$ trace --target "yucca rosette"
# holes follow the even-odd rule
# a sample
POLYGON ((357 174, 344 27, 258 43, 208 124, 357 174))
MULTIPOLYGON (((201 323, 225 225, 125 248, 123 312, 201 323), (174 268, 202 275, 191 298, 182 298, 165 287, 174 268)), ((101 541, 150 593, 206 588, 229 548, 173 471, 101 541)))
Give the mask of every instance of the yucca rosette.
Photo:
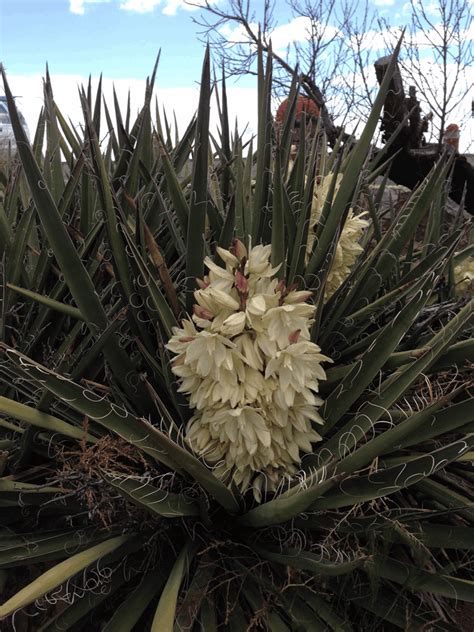
POLYGON ((321 439, 313 425, 324 423, 317 411, 323 401, 317 396, 319 380, 327 378, 321 363, 329 360, 310 339, 310 329, 315 308, 307 302, 312 293, 288 288, 276 276, 278 269, 270 264, 271 246, 256 245, 248 254, 242 243, 236 240, 230 251, 218 248, 217 252, 226 266, 222 268, 207 257, 205 262, 210 274, 198 282, 200 288, 195 293, 196 303, 192 317, 174 329, 167 348, 176 355, 171 368, 180 381, 179 391, 188 394, 190 405, 195 411, 186 428, 186 441, 211 466, 218 477, 244 492, 251 486, 258 501, 263 490, 275 491, 282 482, 296 473, 303 454, 311 452, 313 443, 321 439))
MULTIPOLYGON (((334 257, 329 270, 325 287, 325 300, 329 299, 342 284, 349 275, 358 257, 362 253, 363 249, 360 242, 369 223, 364 217, 364 213, 356 214, 350 208, 335 249, 334 257)), ((309 257, 313 247, 315 235, 315 229, 321 215, 324 204, 328 195, 333 175, 331 173, 319 179, 319 183, 315 187, 312 204, 307 247, 307 256, 309 257)), ((336 178, 335 195, 344 175, 339 173, 336 178)))

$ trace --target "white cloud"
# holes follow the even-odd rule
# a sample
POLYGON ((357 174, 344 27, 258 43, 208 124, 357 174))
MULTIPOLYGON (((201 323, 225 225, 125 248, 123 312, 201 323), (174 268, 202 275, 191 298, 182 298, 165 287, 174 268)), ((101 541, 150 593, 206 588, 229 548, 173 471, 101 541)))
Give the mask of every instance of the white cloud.
POLYGON ((119 5, 121 9, 122 9, 139 13, 143 13, 152 12, 161 2, 161 0, 127 0, 119 5))
MULTIPOLYGON (((193 11, 198 9, 205 4, 205 0, 190 0, 190 2, 187 0, 165 0, 166 5, 163 9, 163 14, 168 15, 175 15, 179 9, 184 9, 188 11, 193 11)), ((220 0, 211 0, 209 4, 217 4, 220 0)))
MULTIPOLYGON (((227 23, 218 30, 230 43, 249 43, 250 41, 249 37, 247 32, 241 24, 234 27, 232 27, 227 23)), ((251 22, 249 25, 252 31, 258 31, 258 24, 251 22)))
POLYGON ((188 10, 193 10, 197 7, 192 7, 188 5, 182 0, 167 0, 166 5, 163 9, 163 14, 168 15, 175 15, 180 8, 188 10))
POLYGON ((390 27, 383 30, 367 30, 359 41, 353 38, 348 42, 354 48, 360 46, 362 50, 382 51, 386 54, 387 49, 394 46, 398 40, 401 34, 401 28, 397 27, 390 27))
MULTIPOLYGON (((330 25, 326 26, 316 22, 312 24, 310 17, 300 16, 293 19, 289 22, 278 26, 274 29, 266 34, 266 39, 272 42, 273 49, 279 52, 283 51, 291 44, 309 40, 312 32, 324 35, 323 39, 329 40, 337 34, 338 29, 330 25)), ((231 43, 249 43, 249 37, 245 29, 240 24, 232 28, 226 24, 218 31, 231 43)), ((250 27, 254 32, 258 32, 258 24, 254 23, 250 23, 250 27)))
POLYGON ((75 14, 82 15, 84 14, 84 0, 70 0, 70 4, 69 8, 71 12, 75 14))
POLYGON ((270 38, 275 49, 284 49, 290 44, 297 42, 304 42, 311 38, 312 32, 322 36, 324 40, 328 40, 335 36, 338 32, 337 28, 330 25, 325 25, 319 22, 312 22, 309 17, 300 16, 290 21, 289 23, 277 26, 268 36, 270 38))
POLYGON ((107 3, 112 0, 69 0, 69 9, 71 13, 79 15, 84 15, 85 11, 85 4, 96 4, 107 3))
MULTIPOLYGON (((178 125, 179 133, 183 133, 197 109, 200 90, 195 86, 185 86, 173 88, 160 87, 158 78, 155 94, 157 98, 160 111, 164 108, 169 121, 173 120, 174 111, 178 125)), ((14 94, 22 95, 17 101, 18 106, 25 118, 32 138, 34 134, 43 100, 43 80, 41 74, 29 75, 12 75, 7 76, 10 86, 14 94)), ((53 74, 51 78, 55 101, 66 120, 70 120, 78 130, 83 123, 83 117, 78 94, 78 86, 87 85, 88 78, 80 75, 53 74)), ((228 85, 227 90, 230 124, 232 129, 237 118, 240 132, 247 126, 246 137, 257 132, 257 87, 248 88, 228 85)), ((145 81, 137 79, 114 79, 105 76, 102 81, 104 97, 113 116, 113 85, 121 108, 125 114, 128 94, 130 89, 132 119, 136 115, 143 104, 145 89, 145 81)), ((217 108, 214 101, 211 111, 211 129, 215 135, 218 119, 217 108)), ((98 77, 92 77, 93 95, 97 89, 98 77)), ((106 134, 106 124, 103 120, 102 137, 106 134)))
MULTIPOLYGON (((198 9, 205 4, 205 0, 118 0, 120 9, 142 14, 153 12, 158 5, 163 5, 162 13, 171 16, 176 15, 179 9, 183 9, 189 11, 193 11, 198 9)), ((112 2, 114 0, 69 0, 69 9, 71 13, 78 15, 85 15, 86 4, 96 4, 112 2)), ((210 4, 215 4, 220 0, 210 0, 210 4)))
POLYGON ((422 8, 425 13, 435 16, 436 15, 440 16, 440 6, 439 2, 435 1, 430 2, 426 2, 426 0, 414 0, 415 8, 418 4, 420 11, 422 8))
MULTIPOLYGON (((193 11, 205 4, 204 0, 177 0, 163 0, 164 5, 162 11, 163 14, 170 16, 175 15, 180 8, 188 11, 193 11)), ((120 5, 121 9, 139 13, 148 13, 154 11, 155 8, 162 3, 162 0, 123 0, 120 5)), ((211 0, 210 4, 215 4, 220 0, 211 0)))
POLYGON ((276 49, 283 49, 292 43, 305 41, 309 39, 311 31, 311 19, 305 16, 299 16, 288 23, 277 26, 274 30, 267 34, 267 36, 272 42, 273 47, 276 49))
MULTIPOLYGON (((406 33, 404 39, 404 44, 406 47, 417 46, 430 53, 434 46, 441 48, 443 45, 443 29, 441 25, 434 25, 434 27, 427 30, 418 30, 412 33, 406 33)), ((363 50, 382 50, 395 45, 399 38, 402 32, 401 27, 394 26, 383 30, 370 30, 365 32, 363 37, 362 46, 363 50)), ((474 41, 474 23, 471 23, 468 29, 461 32, 460 37, 463 42, 474 41)), ((353 45, 357 44, 354 39, 353 45)))

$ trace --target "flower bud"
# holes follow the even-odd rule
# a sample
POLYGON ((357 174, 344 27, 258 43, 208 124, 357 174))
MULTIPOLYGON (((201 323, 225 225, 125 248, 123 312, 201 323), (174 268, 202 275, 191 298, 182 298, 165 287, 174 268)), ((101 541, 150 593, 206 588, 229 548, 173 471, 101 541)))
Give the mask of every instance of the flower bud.
POLYGON ((239 334, 244 330, 246 320, 244 312, 238 312, 231 315, 222 323, 221 332, 222 334, 230 336, 234 336, 239 334))
POLYGON ((310 291, 292 291, 285 297, 284 302, 287 304, 294 304, 307 302, 311 297, 313 293, 310 291))
POLYGON ((247 294, 248 292, 249 285, 248 283, 248 279, 239 271, 237 271, 235 275, 235 286, 239 292, 243 294, 247 294))
POLYGON ((196 316, 203 319, 207 320, 211 320, 214 318, 214 314, 210 311, 203 307, 195 304, 193 307, 193 311, 196 316))
POLYGON ((237 258, 240 262, 245 256, 246 259, 247 255, 247 250, 242 242, 238 239, 234 239, 232 246, 230 249, 230 252, 237 257, 237 258))
POLYGON ((208 287, 209 285, 209 280, 206 281, 207 277, 206 277, 203 279, 202 280, 197 278, 196 281, 196 282, 200 289, 204 289, 208 287))
POLYGON ((275 289, 275 293, 281 292, 279 293, 284 294, 286 289, 285 283, 283 279, 281 279, 278 283, 275 289))
POLYGON ((239 263, 238 259, 231 252, 224 249, 218 246, 216 249, 216 251, 220 258, 227 264, 232 268, 234 268, 238 267, 239 263))

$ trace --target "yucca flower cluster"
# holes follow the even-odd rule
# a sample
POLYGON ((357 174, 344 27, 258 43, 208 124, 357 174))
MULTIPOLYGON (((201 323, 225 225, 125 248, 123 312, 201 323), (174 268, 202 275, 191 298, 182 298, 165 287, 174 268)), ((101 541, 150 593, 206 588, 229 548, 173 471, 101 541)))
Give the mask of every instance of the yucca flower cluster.
POLYGON ((317 395, 318 381, 327 378, 321 363, 329 360, 310 339, 310 329, 315 307, 307 303, 312 293, 289 288, 276 277, 279 268, 270 264, 271 246, 256 245, 248 254, 242 242, 235 240, 231 250, 216 249, 226 267, 221 267, 208 258, 204 260, 210 274, 198 282, 192 319, 184 320, 180 328, 175 328, 166 348, 177 355, 172 364, 172 370, 181 382, 179 391, 188 394, 190 405, 196 411, 186 428, 186 439, 190 446, 212 466, 218 478, 236 485, 242 492, 252 486, 256 499, 260 500, 263 489, 274 491, 283 480, 295 474, 302 454, 312 451, 312 443, 320 440, 320 435, 313 429, 313 423, 323 424, 317 408, 323 403, 317 395))
MULTIPOLYGON (((350 209, 340 235, 328 275, 325 287, 325 300, 329 299, 348 277, 357 258, 363 251, 360 241, 369 223, 364 217, 365 213, 356 214, 350 209)), ((308 258, 312 250, 315 236, 315 228, 319 221, 326 198, 327 198, 333 175, 329 174, 321 178, 319 184, 315 187, 311 211, 307 248, 308 258)), ((339 173, 336 178, 335 195, 344 175, 339 173)))
POLYGON ((454 274, 455 290, 457 295, 472 295, 474 292, 474 256, 468 256, 462 260, 459 264, 454 267, 454 274))

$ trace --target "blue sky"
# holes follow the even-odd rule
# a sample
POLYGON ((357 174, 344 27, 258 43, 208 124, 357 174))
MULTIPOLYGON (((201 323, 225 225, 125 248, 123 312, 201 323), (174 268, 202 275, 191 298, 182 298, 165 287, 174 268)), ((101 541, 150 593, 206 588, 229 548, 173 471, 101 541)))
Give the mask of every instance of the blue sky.
POLYGON ((121 8, 119 1, 75 4, 79 10, 83 7, 84 14, 71 12, 69 0, 0 0, 2 27, 0 53, 8 72, 18 74, 41 72, 48 60, 51 72, 65 74, 99 74, 119 78, 144 78, 149 73, 158 50, 162 48, 162 65, 159 72, 169 86, 189 83, 198 78, 202 46, 196 39, 196 29, 190 17, 190 12, 179 8, 174 15, 167 15, 162 12, 163 7, 158 6, 152 11, 142 13, 121 8))
MULTIPOLYGON (((124 103, 128 89, 132 89, 132 105, 139 106, 142 98, 145 78, 150 74, 158 49, 162 50, 157 80, 157 98, 170 110, 175 110, 182 127, 190 118, 197 104, 197 88, 205 45, 198 40, 198 28, 191 19, 199 15, 199 9, 191 10, 184 0, 0 0, 0 60, 5 66, 12 88, 23 97, 19 104, 32 130, 41 105, 42 77, 48 61, 56 99, 61 109, 76 123, 81 119, 76 87, 91 74, 96 82, 100 72, 104 75, 105 94, 110 93, 113 82, 121 99, 124 103)), ((255 128, 256 85, 253 77, 247 77, 231 88, 232 115, 238 116, 243 126, 249 121, 251 130, 255 128)), ((293 20, 285 1, 276 0, 276 16, 280 26, 271 37, 282 49, 293 39, 304 38, 306 27, 293 20)), ((370 6, 395 24, 402 24, 408 19, 407 0, 371 0, 370 6)), ((253 5, 257 10, 263 6, 263 0, 253 0, 253 5)), ((373 43, 382 41, 378 33, 374 32, 373 43)), ((430 7, 434 0, 418 0, 430 7)), ((225 6, 227 0, 214 0, 218 5, 225 6)), ((229 29, 229 34, 235 35, 235 30, 229 29)))
MULTIPOLYGON (((158 49, 162 48, 162 63, 160 73, 168 86, 185 84, 197 80, 203 46, 197 39, 197 28, 190 17, 199 11, 191 11, 183 0, 0 0, 0 20, 1 27, 0 56, 9 72, 19 74, 41 72, 47 60, 52 72, 74 74, 103 73, 107 76, 142 78, 148 73, 158 49)), ((403 2, 392 0, 375 0, 371 5, 386 13, 402 15, 403 2)), ((276 5, 276 16, 281 24, 291 18, 286 4, 280 0, 276 5)), ((255 7, 262 6, 262 0, 256 0, 255 7)))

